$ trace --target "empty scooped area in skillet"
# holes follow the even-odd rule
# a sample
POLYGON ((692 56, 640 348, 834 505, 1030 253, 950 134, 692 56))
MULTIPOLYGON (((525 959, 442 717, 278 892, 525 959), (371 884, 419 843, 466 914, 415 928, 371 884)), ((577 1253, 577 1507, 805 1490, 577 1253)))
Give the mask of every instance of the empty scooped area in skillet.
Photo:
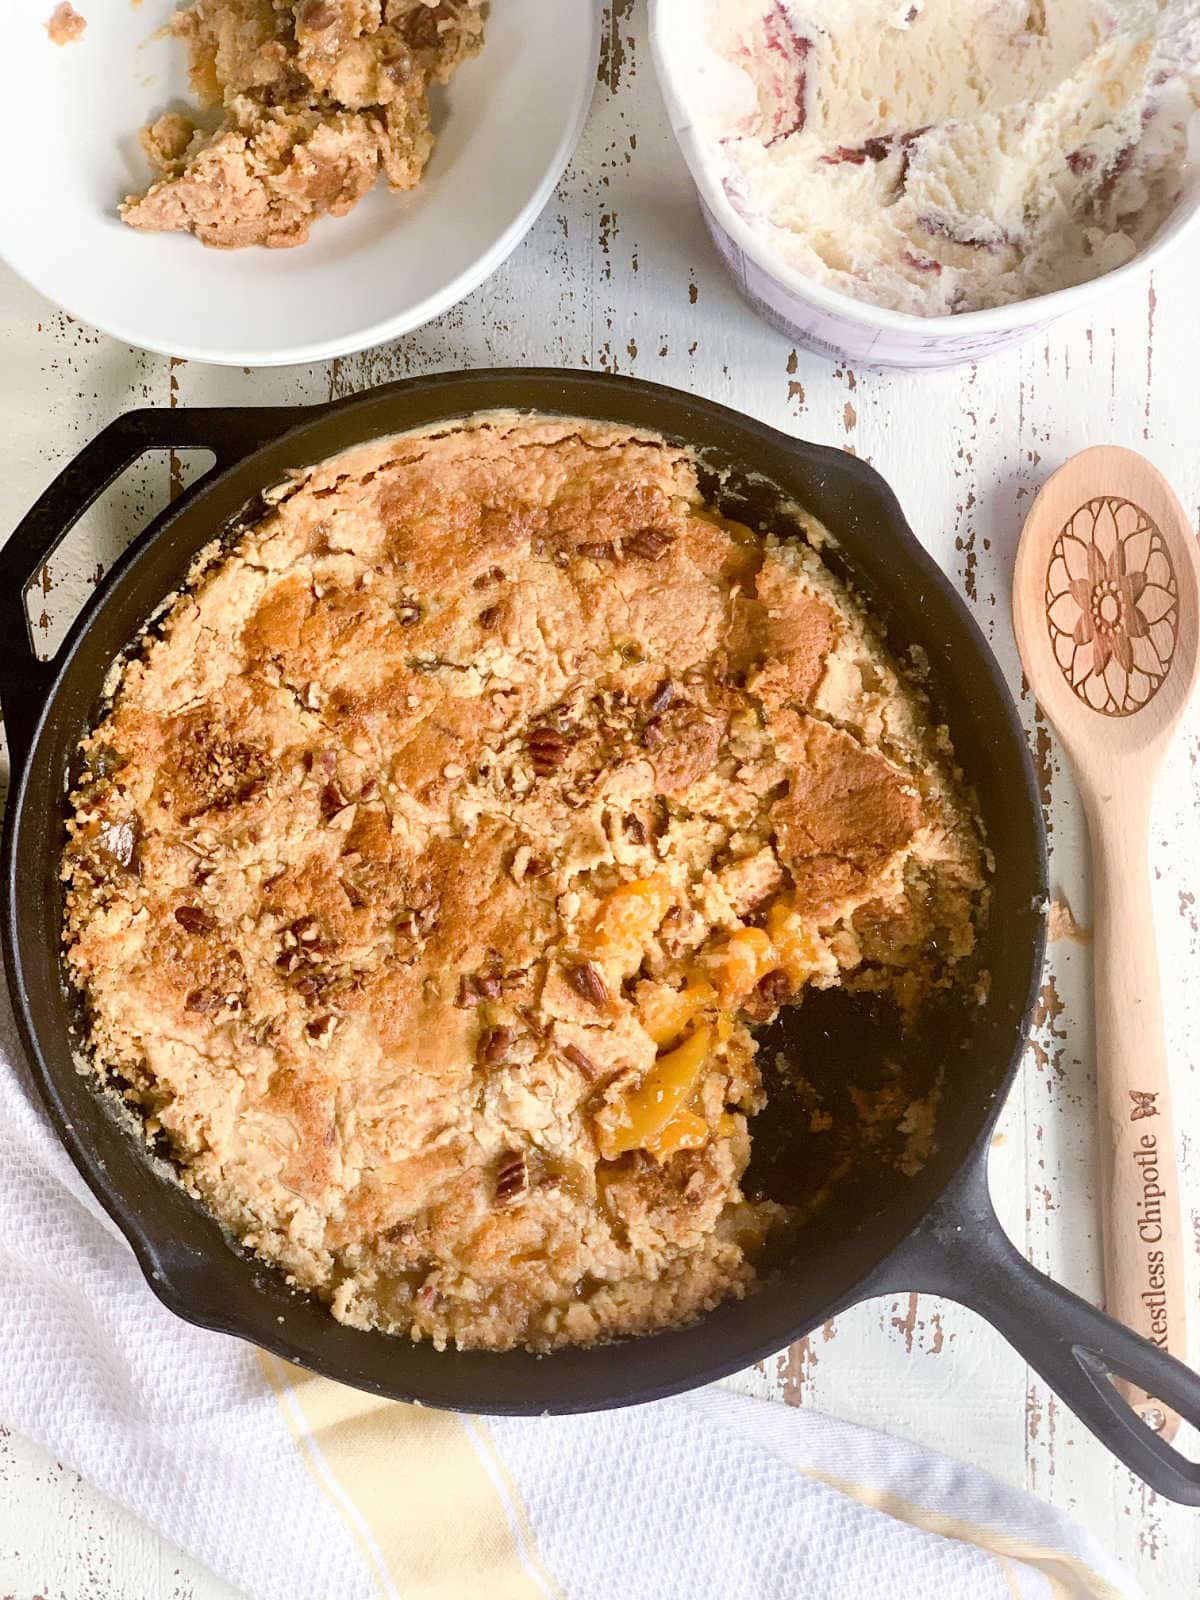
MULTIPOLYGON (((929 698, 932 722, 946 724, 995 866, 977 924, 977 946, 949 989, 930 999, 907 1024, 889 995, 810 987, 769 1025, 755 1030, 768 1105, 752 1122, 753 1154, 743 1182, 747 1192, 796 1208, 798 1219, 785 1244, 774 1243, 765 1262, 784 1281, 800 1261, 812 1262, 814 1243, 860 1235, 872 1223, 895 1219, 940 1184, 951 1161, 969 1140, 980 1101, 995 1093, 986 1070, 1020 1034, 1020 972, 1038 932, 1034 897, 1010 894, 1034 865, 1019 844, 1028 819, 1015 807, 996 807, 993 763, 1003 747, 1003 730, 973 713, 966 640, 954 638, 954 605, 941 574, 913 572, 907 539, 896 537, 887 504, 874 501, 870 482, 853 498, 822 472, 813 473, 801 491, 707 454, 703 488, 723 513, 783 537, 796 534, 790 511, 796 503, 830 529, 821 555, 882 631, 889 649, 929 698), (1016 979, 1007 1025, 991 1032, 1009 980, 1016 979), (915 1161, 905 1151, 907 1129, 928 1155, 915 1161), (1012 950, 998 933, 1020 927, 1025 941, 1012 950), (943 652, 940 662, 931 655, 930 623, 943 652), (877 1115, 888 1104, 902 1108, 898 1118, 877 1115)), ((1020 763, 1008 777, 1008 793, 1016 798, 1020 763)))
MULTIPOLYGON (((938 1133, 938 1146, 931 1168, 899 1192, 883 1183, 864 1182, 864 1168, 851 1168, 844 1179, 845 1201, 825 1214, 824 1236, 834 1228, 851 1227, 858 1236, 843 1254, 843 1266, 850 1270, 830 1273, 825 1250, 809 1240, 783 1270, 778 1283, 759 1297, 763 1304, 752 1314, 749 1307, 727 1306, 710 1321, 713 1333, 730 1341, 724 1348, 733 1362, 744 1358, 748 1342, 779 1339, 805 1319, 820 1315, 829 1295, 841 1293, 911 1225, 945 1176, 947 1161, 956 1161, 971 1141, 1006 1072, 1025 997, 1027 954, 1018 942, 1010 965, 1012 982, 1006 985, 1003 973, 994 974, 993 998, 987 1007, 966 1006, 944 1029, 945 1049, 938 1047, 940 1056, 950 1051, 959 1059, 951 1067, 938 1133), (861 1224, 871 1218, 885 1224, 871 1241, 864 1241, 861 1224), (970 1063, 969 1074, 959 1069, 970 1063)), ((160 1177, 151 1173, 124 1131, 112 1130, 116 1140, 126 1148, 116 1165, 121 1166, 120 1185, 129 1186, 129 1155, 142 1166, 146 1177, 133 1186, 140 1192, 130 1205, 123 1194, 111 1197, 142 1237, 143 1253, 170 1265, 166 1275, 177 1286, 180 1260, 187 1263, 187 1285, 211 1287, 210 1281, 228 1280, 240 1286, 234 1298, 219 1306, 210 1299, 210 1315, 220 1322, 236 1317, 241 1330, 268 1341, 295 1335, 300 1308, 285 1292, 282 1298, 288 1307, 286 1334, 282 1335, 268 1326, 267 1301, 279 1300, 279 1286, 255 1263, 206 1261, 202 1271, 196 1254, 212 1251, 216 1227, 176 1190, 166 1193, 160 1177), (246 1302, 250 1279, 254 1279, 259 1302, 253 1310, 246 1302), (188 1233, 205 1242, 184 1247, 181 1239, 188 1233), (192 1214, 192 1222, 181 1227, 182 1209, 192 1214), (238 1268, 230 1280, 228 1268, 238 1268)), ((710 448, 706 455, 721 475, 714 497, 721 509, 750 522, 772 521, 782 499, 797 498, 810 507, 846 539, 847 564, 859 588, 868 588, 861 582, 854 539, 869 531, 883 547, 889 542, 886 534, 879 538, 888 507, 869 503, 873 487, 868 480, 861 487, 857 502, 848 504, 844 484, 836 488, 817 451, 811 463, 786 461, 786 488, 757 475, 765 453, 755 452, 759 464, 749 473, 727 452, 721 461, 710 448)), ((812 1005, 801 1006, 791 1019, 793 1053, 810 1058, 810 1072, 819 1066, 831 1084, 843 1070, 849 1083, 857 1071, 876 1076, 881 1069, 887 1025, 881 1018, 880 1047, 869 1056, 863 1045, 861 1018, 843 1031, 847 1044, 854 1043, 853 1059, 844 1059, 836 1035, 822 1039, 820 1030, 831 1033, 829 1018, 823 1016, 820 1003, 827 997, 811 996, 812 1005)), ((58 719, 54 731, 58 755, 58 781, 49 783, 61 797, 62 764, 97 708, 95 689, 118 643, 126 643, 133 629, 120 636, 106 629, 107 643, 97 649, 94 637, 86 643, 92 661, 73 660, 57 710, 71 705, 76 719, 71 729, 58 719)), ((981 739, 981 749, 987 758, 982 767, 968 760, 967 748, 976 738, 969 728, 965 736, 957 724, 967 707, 987 704, 988 686, 983 680, 971 684, 972 668, 963 661, 963 702, 956 709, 945 704, 942 684, 935 682, 935 697, 947 711, 963 763, 973 778, 978 770, 993 793, 1003 775, 1003 761, 1013 753, 1002 738, 981 739)), ((914 592, 908 592, 893 611, 890 643, 899 652, 918 637, 928 650, 930 641, 919 628, 907 634, 903 626, 907 604, 912 603, 916 620, 927 614, 930 595, 919 590, 937 588, 926 572, 914 592)), ((680 1377, 671 1349, 681 1352, 693 1341, 685 1330, 678 1334, 656 1336, 644 1344, 663 1344, 661 1355, 646 1360, 647 1382, 695 1381, 680 1377)), ((340 1344, 344 1353, 361 1344, 362 1336, 325 1322, 325 1313, 318 1311, 309 1331, 316 1343, 308 1357, 328 1364, 330 1346, 340 1344)), ((780 1121, 787 1111, 786 1101, 777 1091, 768 1110, 756 1120, 755 1141, 762 1141, 763 1159, 758 1166, 764 1170, 770 1167, 766 1130, 780 1121)), ((72 1084, 57 1070, 54 1076, 73 1103, 68 1115, 82 1137, 112 1143, 94 1126, 89 1130, 80 1129, 79 1078, 72 1084)), ((913 1073, 924 1072, 933 1056, 927 1039, 912 1051, 913 1073)), ((56 928, 59 905, 57 885, 51 877, 46 885, 53 910, 49 923, 56 928)), ((474 1365, 476 1358, 443 1358, 455 1372, 474 1365)), ((199 527, 193 524, 186 535, 180 534, 179 543, 203 543, 199 527)), ((554 1362, 569 1365, 580 1379, 576 1356, 581 1353, 555 1355, 554 1362)), ((904 552, 893 549, 890 559, 895 568, 894 583, 903 571, 904 552)), ((193 1300, 189 1306, 186 1293, 171 1296, 194 1314, 205 1315, 193 1300)), ((62 990, 56 997, 46 994, 40 998, 61 1015, 62 990)), ((158 594, 151 595, 149 583, 142 598, 141 616, 150 609, 158 594)), ((1017 874, 1028 887, 1030 861, 1017 862, 1017 874)), ((307 459, 333 452, 318 445, 319 430, 307 459)), ((993 846, 998 836, 986 802, 984 809, 993 846)), ((985 962, 993 957, 991 936, 985 935, 983 950, 985 962)), ((593 1384, 590 1378, 584 1389, 611 1389, 614 1382, 593 1384)), ((635 419, 662 428, 665 421, 653 416, 635 419)), ((895 1060, 895 1039, 885 1045, 890 1062, 895 1060)), ((592 1402, 581 1389, 583 1403, 606 1403, 594 1392, 592 1402)), ((393 1355, 410 1368, 410 1351, 393 1355)), ((503 1357, 504 1362, 523 1366, 522 1357, 503 1357)), ((1032 937, 1036 922, 1031 915, 1025 923, 1032 937)), ((573 397, 569 410, 587 410, 573 397)), ((416 1362, 416 1367, 427 1367, 427 1351, 416 1362)), ((698 1346, 687 1359, 695 1362, 702 1350, 698 1346)), ((950 642, 952 654, 964 647, 950 642)), ((403 1380, 409 1393, 416 1374, 411 1380, 403 1380)), ((115 1165, 102 1155, 107 1167, 115 1165)), ((780 1179, 771 1178, 772 1189, 780 1179)), ((31 994, 31 1006, 39 998, 31 994)), ((546 1403, 558 1403, 549 1395, 546 1403)), ((307 1312, 300 1321, 309 1323, 307 1312)), ((815 1155, 808 1165, 816 1167, 815 1155)), ((61 805, 57 825, 61 827, 61 805)))

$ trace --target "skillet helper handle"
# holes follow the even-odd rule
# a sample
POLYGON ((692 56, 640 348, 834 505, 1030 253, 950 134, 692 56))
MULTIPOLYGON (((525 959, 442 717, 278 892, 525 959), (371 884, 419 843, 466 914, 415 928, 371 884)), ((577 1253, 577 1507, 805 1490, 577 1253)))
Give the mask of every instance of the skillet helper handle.
MULTIPOLYGON (((1099 1131, 1105 1272, 1105 1308, 1111 1316, 1183 1359, 1188 1352, 1180 1194, 1148 855, 1151 785, 1145 784, 1121 793, 1097 794, 1090 785, 1083 788, 1092 846, 1095 917, 1095 993, 1099 1094, 1099 1131)), ((1172 1438, 1179 1418, 1151 1397, 1130 1389, 1129 1401, 1164 1438, 1172 1438)))
POLYGON ((1162 1349, 1095 1308, 1033 1267, 1009 1240, 996 1215, 988 1192, 985 1153, 958 1177, 927 1218, 887 1262, 882 1284, 872 1284, 872 1293, 901 1289, 939 1293, 972 1309, 994 1326, 1110 1451, 1156 1492, 1179 1503, 1200 1507, 1200 1467, 1149 1426, 1111 1378, 1123 1380, 1200 1429, 1200 1376, 1162 1349))
POLYGON ((26 589, 79 519, 111 484, 146 451, 167 448, 206 448, 215 454, 217 471, 229 466, 300 420, 298 408, 143 408, 120 415, 91 441, 58 473, 0 550, 0 699, 13 774, 23 766, 41 710, 55 675, 54 661, 42 661, 37 655, 26 609, 26 589))

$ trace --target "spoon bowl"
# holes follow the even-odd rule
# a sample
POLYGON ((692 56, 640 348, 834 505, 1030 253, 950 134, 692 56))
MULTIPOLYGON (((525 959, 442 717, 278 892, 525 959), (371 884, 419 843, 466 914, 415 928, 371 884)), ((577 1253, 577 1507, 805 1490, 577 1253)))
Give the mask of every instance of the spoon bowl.
POLYGON ((1197 540, 1171 487, 1149 461, 1132 451, 1104 445, 1078 453, 1045 483, 1029 513, 1018 554, 1014 585, 1014 624, 1027 677, 1084 782, 1094 762, 1106 767, 1125 757, 1162 756, 1194 687, 1200 665, 1197 540))

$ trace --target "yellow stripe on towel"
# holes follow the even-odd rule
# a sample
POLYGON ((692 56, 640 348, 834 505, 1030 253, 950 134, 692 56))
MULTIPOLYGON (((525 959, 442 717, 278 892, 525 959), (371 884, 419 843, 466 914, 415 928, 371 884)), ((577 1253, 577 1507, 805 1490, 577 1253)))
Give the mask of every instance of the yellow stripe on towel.
POLYGON ((1042 1547, 1000 1531, 906 1501, 888 1491, 873 1486, 852 1482, 815 1468, 797 1468, 805 1476, 922 1531, 975 1546, 996 1559, 1010 1587, 1014 1587, 1008 1562, 1017 1561, 1038 1572, 1046 1581, 1055 1600, 1122 1600, 1122 1596, 1109 1582, 1077 1558, 1063 1552, 1042 1547))
POLYGON ((540 1568, 527 1519, 515 1495, 484 1463, 464 1419, 455 1415, 382 1399, 319 1377, 260 1351, 261 1366, 316 1482, 342 1515, 384 1600, 462 1600, 463 1595, 480 1593, 492 1600, 545 1600, 557 1592, 540 1568))

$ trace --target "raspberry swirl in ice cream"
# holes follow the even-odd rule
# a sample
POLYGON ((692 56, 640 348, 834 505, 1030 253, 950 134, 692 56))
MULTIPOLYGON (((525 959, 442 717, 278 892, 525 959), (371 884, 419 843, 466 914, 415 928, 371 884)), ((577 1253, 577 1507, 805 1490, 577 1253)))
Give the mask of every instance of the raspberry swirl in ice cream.
POLYGON ((988 308, 1088 281, 1124 263, 1148 243, 1180 199, 1200 117, 1200 0, 844 0, 710 0, 703 80, 712 92, 704 121, 723 151, 729 200, 787 264, 821 283, 875 304, 928 316, 988 308))

